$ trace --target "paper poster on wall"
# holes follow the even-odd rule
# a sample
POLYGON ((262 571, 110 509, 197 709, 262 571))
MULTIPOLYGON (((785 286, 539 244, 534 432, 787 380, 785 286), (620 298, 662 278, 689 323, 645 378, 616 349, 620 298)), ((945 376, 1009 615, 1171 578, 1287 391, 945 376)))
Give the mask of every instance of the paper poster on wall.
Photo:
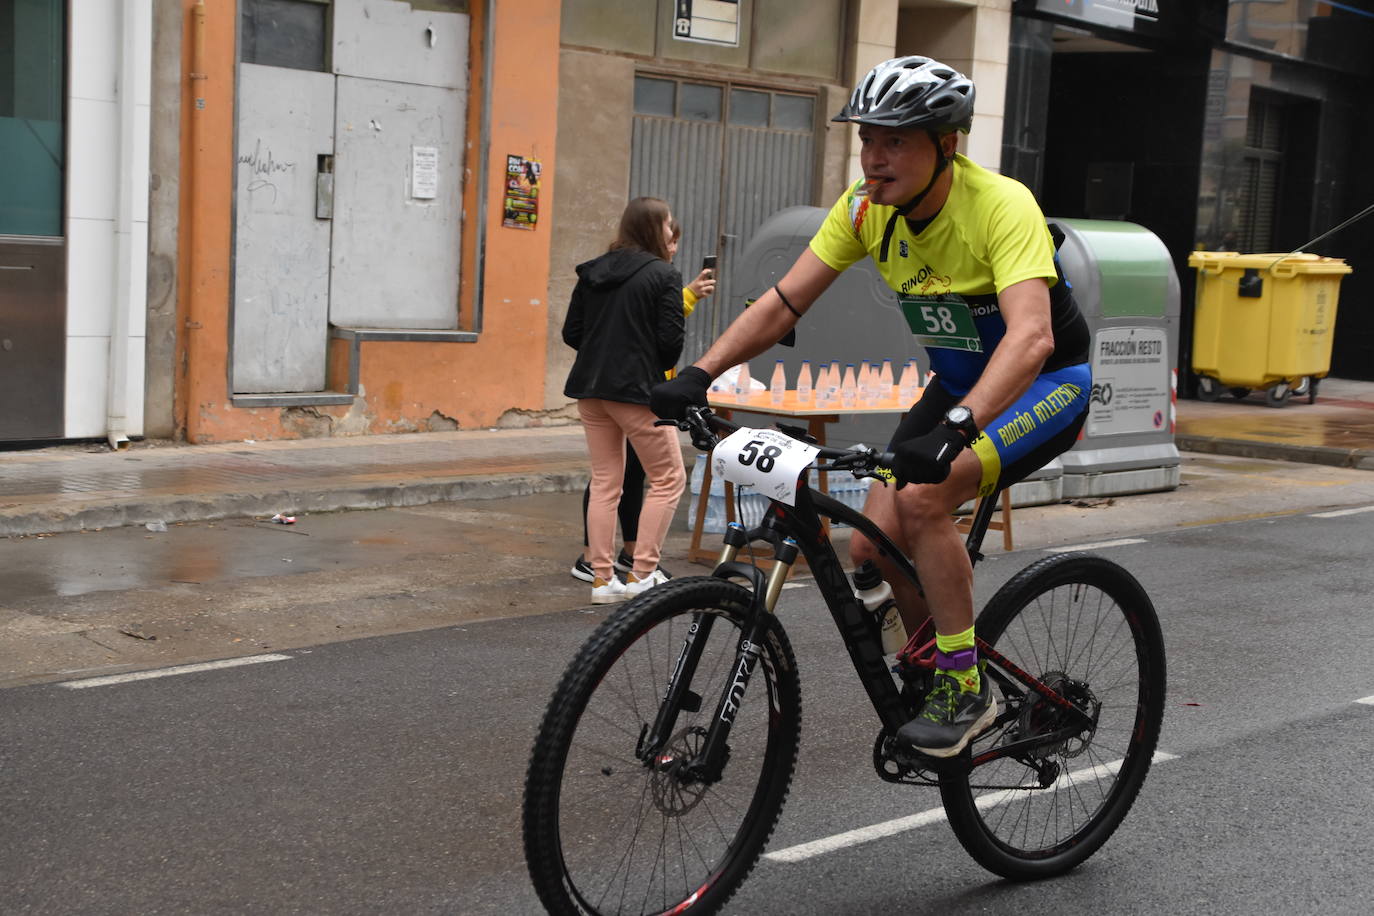
POLYGON ((434 147, 412 147, 412 168, 411 197, 417 199, 433 199, 437 197, 438 170, 438 149, 434 147))
POLYGON ((507 158, 503 226, 529 230, 536 229, 538 207, 538 197, 541 168, 540 160, 509 154, 507 158))
POLYGON ((735 47, 739 46, 740 14, 740 0, 675 0, 674 39, 735 47))
POLYGON ((1109 328, 1098 331, 1094 341, 1092 364, 1093 380, 1087 426, 1087 434, 1094 437, 1110 435, 1163 431, 1168 428, 1171 400, 1171 375, 1168 363, 1168 342, 1165 328, 1109 328))

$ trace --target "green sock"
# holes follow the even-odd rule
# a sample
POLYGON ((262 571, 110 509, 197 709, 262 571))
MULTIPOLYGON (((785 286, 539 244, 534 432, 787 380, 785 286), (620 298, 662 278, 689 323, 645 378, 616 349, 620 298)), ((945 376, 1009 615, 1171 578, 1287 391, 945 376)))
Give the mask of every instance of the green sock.
MULTIPOLYGON (((960 633, 947 635, 937 632, 936 637, 937 651, 949 655, 965 650, 975 649, 974 628, 971 627, 960 633)), ((962 669, 944 669, 937 667, 936 671, 954 678, 958 683, 962 692, 978 693, 981 688, 981 681, 979 667, 976 663, 970 667, 962 669)))

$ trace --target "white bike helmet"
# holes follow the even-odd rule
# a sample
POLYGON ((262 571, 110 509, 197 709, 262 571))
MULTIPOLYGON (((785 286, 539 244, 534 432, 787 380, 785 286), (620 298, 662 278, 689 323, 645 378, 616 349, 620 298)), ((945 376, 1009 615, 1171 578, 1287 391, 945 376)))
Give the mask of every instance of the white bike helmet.
POLYGON ((913 55, 888 60, 870 70, 853 92, 848 103, 832 120, 839 122, 849 121, 893 128, 923 128, 938 132, 957 130, 967 132, 970 128, 974 108, 975 90, 973 82, 953 68, 927 57, 913 55))

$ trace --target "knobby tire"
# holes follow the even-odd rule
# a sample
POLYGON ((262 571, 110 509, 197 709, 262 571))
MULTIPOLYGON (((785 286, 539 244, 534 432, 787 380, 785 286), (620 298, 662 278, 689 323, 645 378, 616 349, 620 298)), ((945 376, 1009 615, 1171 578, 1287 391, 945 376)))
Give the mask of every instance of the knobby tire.
MULTIPOLYGON (((1018 573, 1000 589, 977 618, 977 635, 1027 672, 1062 692, 1076 691, 1080 702, 1101 703, 1096 729, 1079 737, 1038 748, 1032 755, 1058 775, 1048 788, 1040 788, 1035 771, 1015 759, 1002 759, 941 779, 941 795, 952 829, 969 854, 989 871, 1013 880, 1052 877, 1076 866, 1100 848, 1127 815, 1147 774, 1158 741, 1165 699, 1165 660, 1163 640, 1156 612, 1147 594, 1130 573, 1104 558, 1085 554, 1065 554, 1043 560, 1018 573), (1032 784, 1034 788, 1007 788, 1032 784)), ((973 742, 972 759, 996 744, 1051 728, 1054 714, 1045 701, 1030 702, 1014 720, 1005 721, 973 742)), ((994 685, 1000 707, 1007 709, 1006 699, 994 685)))
POLYGON ((698 613, 715 618, 691 686, 700 708, 680 712, 664 757, 688 760, 699 746, 733 670, 751 592, 736 584, 712 577, 676 578, 615 609, 580 649, 562 677, 547 708, 531 756, 526 780, 523 827, 527 865, 540 900, 552 914, 709 913, 719 911, 753 868, 778 819, 795 768, 800 728, 800 690, 794 654, 783 628, 774 616, 765 614, 760 656, 730 736, 728 758, 720 781, 706 786, 654 769, 636 757, 636 744, 654 721, 691 622, 698 613))

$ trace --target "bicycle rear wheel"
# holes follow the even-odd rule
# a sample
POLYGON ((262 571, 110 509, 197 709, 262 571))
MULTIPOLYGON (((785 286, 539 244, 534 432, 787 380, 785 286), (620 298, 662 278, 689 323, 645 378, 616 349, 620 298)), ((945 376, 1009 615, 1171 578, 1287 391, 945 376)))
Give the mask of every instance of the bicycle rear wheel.
MULTIPOLYGON (((1158 739, 1165 700, 1165 654, 1158 618, 1147 594, 1130 573, 1106 559, 1084 554, 1067 554, 1045 559, 1023 570, 1000 589, 977 619, 977 634, 1010 661, 1058 692, 1091 717, 1093 725, 1070 736, 1036 744, 1020 756, 998 758, 965 772, 941 777, 941 795, 953 830, 969 854, 989 871, 1014 880, 1034 879, 1060 874, 1085 860, 1107 840, 1127 814, 1147 774, 1158 739)), ((999 686, 1003 708, 996 725, 973 743, 971 760, 999 745, 1052 733, 1065 725, 1053 705, 1014 680, 999 686)))
POLYGON ((745 588, 718 578, 677 578, 620 607, 599 626, 566 670, 547 709, 532 752, 525 788, 524 837, 527 866, 544 907, 554 914, 711 913, 724 904, 753 867, 778 818, 795 767, 800 727, 800 691, 793 652, 778 619, 766 614, 753 676, 729 736, 727 761, 720 780, 708 783, 692 777, 685 767, 700 750, 722 694, 734 680, 741 630, 752 596, 745 588), (655 755, 636 752, 652 729, 669 682, 679 669, 689 631, 703 650, 666 746, 655 755))

